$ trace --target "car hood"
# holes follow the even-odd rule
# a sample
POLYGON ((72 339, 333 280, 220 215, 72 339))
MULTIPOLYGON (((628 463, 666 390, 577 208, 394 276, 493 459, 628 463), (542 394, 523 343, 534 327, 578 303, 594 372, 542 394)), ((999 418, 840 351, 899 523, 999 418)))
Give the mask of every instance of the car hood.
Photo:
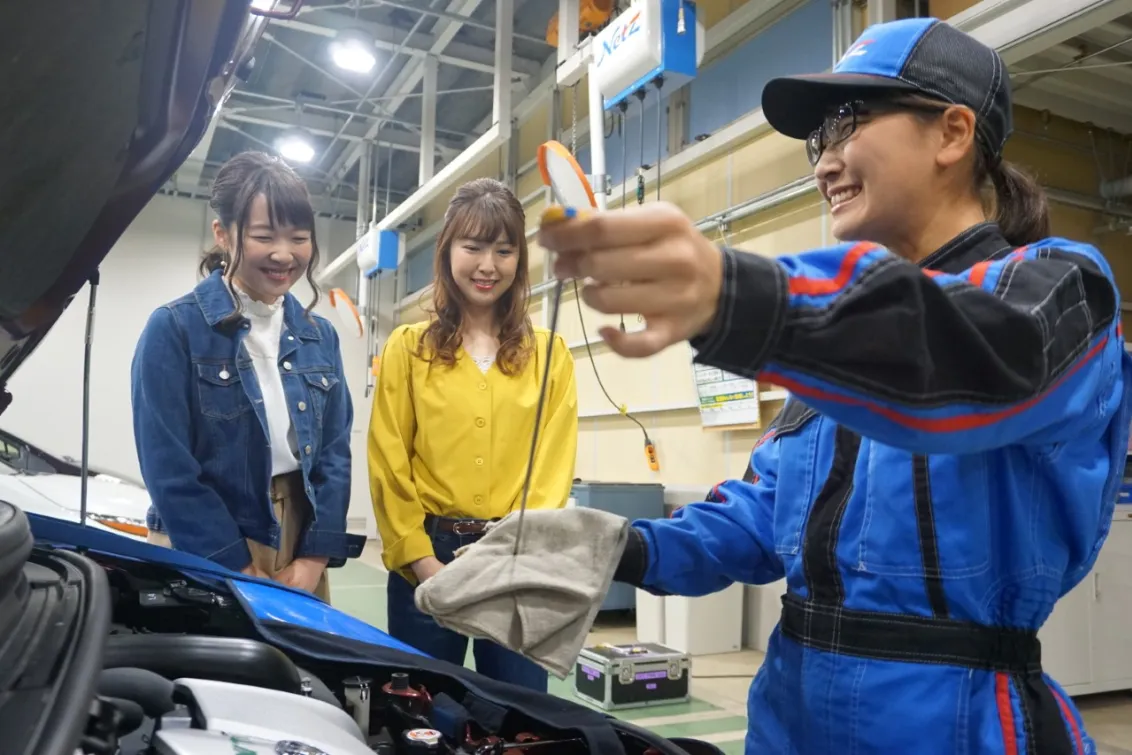
MULTIPOLYGON (((36 347, 131 222, 191 153, 238 78, 250 72, 252 50, 262 31, 266 19, 249 13, 249 0, 205 2, 144 0, 118 3, 5 3, 0 11, 0 41, 5 52, 0 67, 6 85, 0 90, 0 112, 6 113, 0 133, 0 151, 5 157, 0 193, 0 390, 36 347)), ((0 412, 12 400, 5 388, 0 394, 0 412)))
MULTIPOLYGON (((124 482, 112 482, 91 476, 88 480, 88 512, 90 516, 120 518, 138 521, 144 519, 151 502, 146 490, 124 482)), ((22 475, 17 478, 19 482, 48 499, 58 506, 79 515, 81 495, 81 478, 72 476, 53 474, 22 475)))

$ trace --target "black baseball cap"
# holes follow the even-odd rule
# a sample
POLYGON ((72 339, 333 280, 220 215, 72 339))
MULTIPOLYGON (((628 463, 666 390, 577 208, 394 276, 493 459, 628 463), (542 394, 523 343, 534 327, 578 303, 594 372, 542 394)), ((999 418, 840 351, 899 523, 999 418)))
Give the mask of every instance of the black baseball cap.
POLYGON ((918 94, 969 108, 976 114, 976 131, 982 146, 994 160, 1000 158, 1004 144, 1012 132, 1012 108, 1009 77, 1006 66, 996 51, 947 23, 931 18, 915 18, 874 25, 865 30, 829 73, 783 77, 769 80, 762 93, 762 109, 770 125, 784 135, 806 140, 832 110, 849 102, 882 98, 903 93, 918 94))

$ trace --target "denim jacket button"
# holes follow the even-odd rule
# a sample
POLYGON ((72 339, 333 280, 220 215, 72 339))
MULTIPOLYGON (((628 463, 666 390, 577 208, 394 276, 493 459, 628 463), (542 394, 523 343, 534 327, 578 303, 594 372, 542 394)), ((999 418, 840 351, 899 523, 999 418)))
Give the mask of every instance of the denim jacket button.
POLYGON ((288 361, 284 361, 282 365, 285 370, 291 370, 292 366, 292 364, 288 361))
POLYGON ((310 445, 306 445, 304 449, 305 454, 310 455, 312 451, 312 449, 310 445))
POLYGON ((329 382, 327 378, 325 377, 326 376, 322 377, 321 382, 324 387, 328 386, 329 382))
POLYGON ((222 370, 219 374, 219 378, 222 380, 228 380, 230 376, 230 373, 226 370, 222 370))
POLYGON ((298 404, 298 408, 300 412, 302 412, 306 410, 307 406, 305 402, 300 401, 298 404))
POLYGON ((287 338, 288 341, 294 341, 294 336, 292 335, 288 335, 287 338))

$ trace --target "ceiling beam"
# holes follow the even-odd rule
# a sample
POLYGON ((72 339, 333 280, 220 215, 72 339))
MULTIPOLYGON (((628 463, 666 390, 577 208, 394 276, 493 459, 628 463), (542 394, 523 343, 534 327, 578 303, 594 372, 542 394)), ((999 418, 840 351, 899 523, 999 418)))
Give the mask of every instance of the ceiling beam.
MULTIPOLYGON (((274 20, 271 25, 332 39, 342 28, 359 28, 373 36, 379 49, 392 51, 401 47, 401 53, 422 59, 427 55, 433 54, 444 64, 493 74, 493 51, 464 43, 454 42, 440 46, 445 53, 431 53, 437 46, 443 33, 433 34, 417 32, 414 36, 415 40, 424 40, 423 44, 415 41, 413 45, 400 46, 406 32, 384 25, 356 21, 340 14, 326 13, 319 17, 320 23, 294 20, 274 20)), ((518 78, 524 79, 537 73, 541 65, 538 61, 515 57, 512 61, 513 74, 518 78)), ((454 23, 448 14, 441 21, 446 24, 454 23)), ((419 13, 428 13, 423 8, 419 13)))
POLYGON ((1040 111, 1047 110, 1059 116, 1081 123, 1091 123, 1101 128, 1111 128, 1121 133, 1132 133, 1132 116, 1125 107, 1102 103, 1090 97, 1088 93, 1070 84, 1051 79, 1018 92, 1014 99, 1014 104, 1040 111))
MULTIPOLYGON (((1076 65, 1075 61, 1084 55, 1089 55, 1090 51, 1081 49, 1070 43, 1061 43, 1026 61, 1028 70, 1037 70, 1046 71, 1064 67, 1064 71, 1077 71, 1083 74, 1094 76, 1101 80, 1109 81, 1132 87, 1132 61, 1123 61, 1100 55, 1091 57, 1080 65, 1076 65)), ((1035 81, 1040 77, 1061 75, 1061 71, 1054 73, 1017 76, 1014 90, 1035 81)), ((1020 72, 1022 68, 1016 67, 1012 74, 1020 72)), ((1102 86, 1102 82, 1098 80, 1097 85, 1102 86)))
MULTIPOLYGON (((495 29, 492 24, 473 20, 444 11, 420 8, 397 0, 374 0, 375 5, 397 8, 420 14, 456 21, 470 27, 477 28, 494 33, 495 29)), ((514 38, 546 46, 548 54, 553 47, 546 39, 517 32, 512 32, 514 38)))
MULTIPOLYGON (((246 113, 293 110, 306 112, 310 111, 333 114, 367 120, 381 120, 388 124, 398 125, 419 133, 423 124, 401 119, 393 118, 375 113, 357 113, 351 110, 307 98, 303 99, 301 103, 297 100, 243 90, 234 90, 232 97, 245 97, 264 101, 271 105, 257 105, 250 103, 234 103, 231 97, 224 109, 224 113, 246 113)), ((474 138, 478 135, 439 127, 438 132, 463 139, 474 138)))
MULTIPOLYGON (((385 110, 394 114, 404 101, 406 95, 412 93, 416 86, 423 81, 424 73, 423 58, 415 59, 401 69, 388 90, 394 97, 385 110)), ((362 154, 361 144, 353 144, 341 153, 329 170, 331 188, 346 176, 362 154)), ((439 56, 443 54, 458 33, 461 27, 461 23, 441 18, 433 29, 437 33, 434 41, 427 53, 439 56)), ((483 0, 452 0, 448 3, 447 12, 463 16, 472 16, 483 0)), ((367 138, 380 130, 380 122, 371 125, 367 133, 367 138)), ((517 59, 513 59, 512 68, 516 65, 517 59)))
MULTIPOLYGON (((337 131, 322 125, 315 125, 309 115, 300 120, 289 121, 270 119, 243 113, 224 113, 222 117, 224 121, 249 124, 282 130, 300 127, 312 135, 329 138, 335 137, 337 131)), ((385 129, 366 136, 347 133, 338 135, 339 139, 359 145, 367 142, 376 143, 402 151, 420 153, 420 143, 418 135, 399 130, 385 129)), ((447 156, 458 154, 464 146, 452 146, 448 144, 440 144, 439 138, 436 147, 437 153, 447 156)))

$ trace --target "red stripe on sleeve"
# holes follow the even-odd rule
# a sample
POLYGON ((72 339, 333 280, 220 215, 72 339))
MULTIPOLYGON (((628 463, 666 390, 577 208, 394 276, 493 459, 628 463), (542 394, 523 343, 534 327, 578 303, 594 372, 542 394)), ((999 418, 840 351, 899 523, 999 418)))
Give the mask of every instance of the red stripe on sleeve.
POLYGON ((803 384, 784 375, 766 371, 759 374, 758 379, 776 384, 797 395, 854 406, 861 406, 900 425, 919 431, 938 433, 965 431, 989 426, 1023 412, 1035 405, 1047 394, 1057 388, 1105 348, 1108 340, 1106 336, 1077 361, 1075 365, 1041 394, 996 412, 960 415, 935 418, 914 416, 864 399, 835 393, 803 384))
POLYGON ((854 246, 847 252, 835 277, 831 278, 816 278, 802 277, 792 278, 789 282, 789 295, 807 295, 814 296, 836 294, 847 286, 852 277, 854 268, 861 258, 878 247, 874 244, 863 242, 854 246))

